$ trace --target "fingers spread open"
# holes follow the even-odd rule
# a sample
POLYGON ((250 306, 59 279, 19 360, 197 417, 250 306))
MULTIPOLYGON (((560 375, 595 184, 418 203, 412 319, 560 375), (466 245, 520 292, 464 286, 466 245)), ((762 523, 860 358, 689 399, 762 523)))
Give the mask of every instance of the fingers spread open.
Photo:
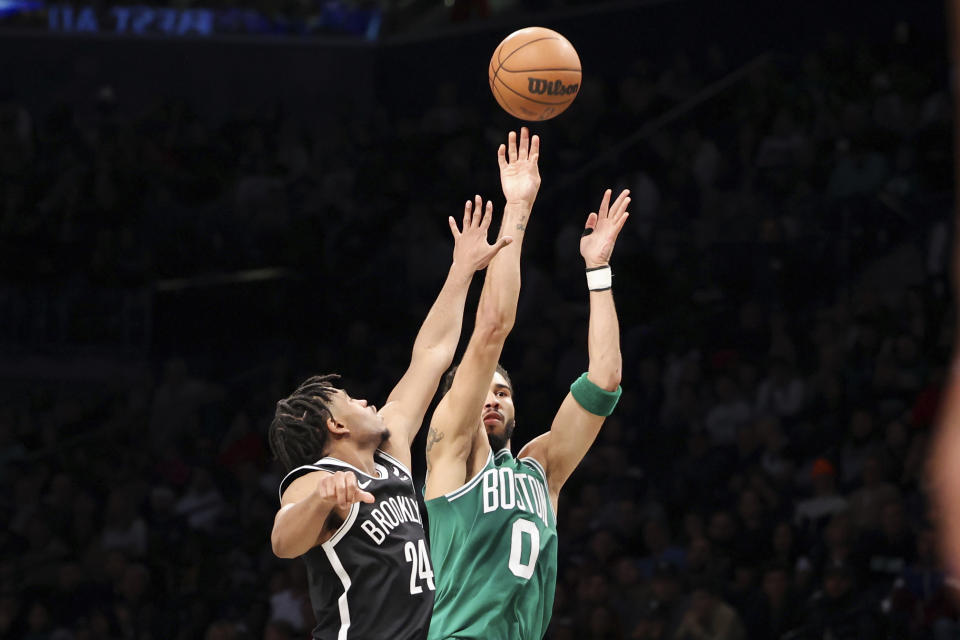
POLYGON ((629 190, 624 188, 618 196, 611 209, 611 217, 615 217, 624 212, 629 201, 629 190))
POLYGON ((491 223, 492 219, 493 204, 492 201, 487 201, 486 207, 484 213, 480 226, 481 229, 485 231, 488 229, 491 223))
POLYGON ((530 149, 529 132, 528 128, 524 126, 521 130, 518 152, 519 159, 524 160, 528 159, 530 149))
POLYGON ((508 157, 511 164, 516 161, 518 157, 517 142, 517 137, 515 132, 511 131, 508 135, 508 157))
POLYGON ((453 216, 448 216, 448 224, 455 239, 455 240, 459 238, 461 234, 458 229, 456 222, 453 216))
POLYGON ((507 167, 506 152, 506 145, 501 144, 498 149, 498 163, 501 170, 507 167))
POLYGON ((605 218, 608 216, 609 208, 609 204, 612 193, 612 189, 607 189, 604 193, 598 212, 598 216, 601 218, 605 218))
POLYGON ((473 203, 468 199, 465 204, 464 213, 462 223, 462 229, 465 231, 469 226, 471 220, 473 203))
POLYGON ((617 202, 614 207, 612 207, 610 215, 611 219, 615 221, 625 213, 628 206, 629 206, 631 200, 628 196, 621 199, 619 197, 617 202))
POLYGON ((536 164, 538 161, 540 149, 540 139, 538 135, 533 135, 531 139, 530 152, 529 157, 532 162, 536 164))
POLYGON ((481 195, 476 195, 473 207, 474 213, 473 217, 471 221, 471 225, 475 227, 479 227, 482 219, 483 211, 483 201, 481 195))

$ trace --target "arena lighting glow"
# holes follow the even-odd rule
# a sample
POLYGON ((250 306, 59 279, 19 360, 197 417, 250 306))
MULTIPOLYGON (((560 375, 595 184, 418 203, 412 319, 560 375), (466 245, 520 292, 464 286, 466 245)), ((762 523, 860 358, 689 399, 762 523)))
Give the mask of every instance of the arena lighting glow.
POLYGON ((25 12, 39 10, 44 8, 44 2, 25 0, 0 0, 0 18, 25 12))
POLYGON ((183 8, 143 5, 121 5, 105 7, 95 3, 45 2, 41 0, 0 0, 0 20, 8 19, 3 27, 25 31, 47 31, 60 33, 109 34, 131 36, 208 36, 239 34, 266 34, 274 36, 297 37, 328 34, 347 34, 371 40, 378 38, 382 21, 381 11, 374 9, 352 9, 335 0, 319 0, 308 15, 289 16, 264 14, 254 9, 237 7, 222 9, 197 7, 183 8))

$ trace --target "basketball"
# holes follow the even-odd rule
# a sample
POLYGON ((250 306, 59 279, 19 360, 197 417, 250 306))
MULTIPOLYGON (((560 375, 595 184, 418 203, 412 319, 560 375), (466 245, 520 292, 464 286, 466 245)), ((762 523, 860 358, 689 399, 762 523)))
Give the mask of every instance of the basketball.
POLYGON ((581 83, 581 66, 579 57, 573 45, 563 36, 555 31, 540 27, 529 27, 517 31, 506 37, 494 51, 488 71, 490 88, 499 105, 512 116, 525 121, 542 121, 555 117, 567 109, 576 97, 581 83))

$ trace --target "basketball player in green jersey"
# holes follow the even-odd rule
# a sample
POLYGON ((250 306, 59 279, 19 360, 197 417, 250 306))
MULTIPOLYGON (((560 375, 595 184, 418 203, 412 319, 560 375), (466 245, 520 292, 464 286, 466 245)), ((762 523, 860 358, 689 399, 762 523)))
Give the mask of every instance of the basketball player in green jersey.
POLYGON ((506 159, 502 146, 499 152, 502 185, 507 201, 501 233, 510 233, 515 240, 491 261, 478 305, 475 329, 448 391, 441 400, 432 418, 427 445, 428 472, 425 495, 437 589, 429 640, 541 640, 551 617, 557 570, 556 508, 560 489, 592 444, 606 416, 612 412, 620 393, 621 361, 618 323, 612 296, 609 262, 615 241, 627 218, 628 192, 624 191, 610 207, 610 190, 605 193, 598 213, 589 214, 579 249, 586 263, 590 302, 588 372, 573 383, 549 430, 527 444, 515 459, 509 448, 514 422, 511 380, 497 363, 514 320, 520 285, 519 260, 526 225, 539 184, 537 165, 539 142, 535 136, 530 144, 524 129, 517 148, 512 133, 506 159))

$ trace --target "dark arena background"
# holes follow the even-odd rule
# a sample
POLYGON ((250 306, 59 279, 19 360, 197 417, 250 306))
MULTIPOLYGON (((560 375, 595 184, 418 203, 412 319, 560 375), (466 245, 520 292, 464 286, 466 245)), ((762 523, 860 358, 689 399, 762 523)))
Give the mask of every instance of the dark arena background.
MULTIPOLYGON (((582 91, 569 109, 554 120, 529 125, 542 137, 542 185, 524 254, 519 312, 503 358, 517 390, 515 449, 546 429, 570 382, 586 368, 587 294, 577 247, 583 221, 606 187, 632 189, 631 217, 613 255, 614 290, 622 331, 624 397, 560 498, 559 573, 550 639, 960 639, 956 586, 942 568, 925 464, 954 336, 949 266, 952 232, 953 125, 947 9, 941 2, 651 0, 646 2, 530 0, 240 0, 121 6, 118 0, 0 0, 0 637, 35 640, 130 639, 278 640, 308 637, 313 621, 302 562, 275 559, 269 542, 281 474, 264 437, 276 403, 309 374, 337 371, 354 393, 379 405, 408 362, 411 342, 446 273, 453 245, 446 221, 476 192, 502 206, 495 148, 519 123, 498 107, 486 82, 489 55, 506 35, 530 24, 557 29, 575 45, 583 65, 582 91)), ((414 472, 423 479, 423 433, 414 446, 414 472)), ((464 337, 472 327, 478 288, 468 300, 464 337)))

